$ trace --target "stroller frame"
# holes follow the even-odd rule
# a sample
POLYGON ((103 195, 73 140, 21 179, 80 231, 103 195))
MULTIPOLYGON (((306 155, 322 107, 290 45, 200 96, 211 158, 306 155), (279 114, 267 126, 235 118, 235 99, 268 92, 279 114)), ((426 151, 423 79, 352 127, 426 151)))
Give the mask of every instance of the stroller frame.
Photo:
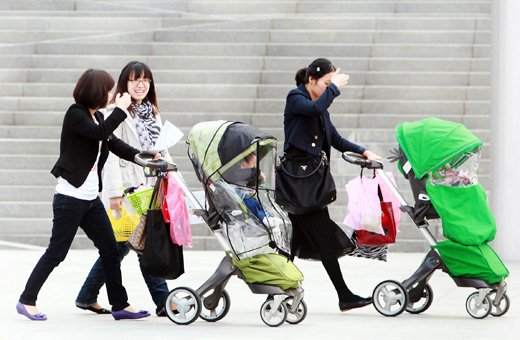
MULTIPOLYGON (((409 278, 401 282, 390 280, 383 281, 376 286, 373 293, 374 306, 379 313, 386 316, 397 316, 406 311, 412 314, 420 314, 429 308, 433 299, 433 291, 428 283, 436 270, 441 270, 450 275, 450 272, 444 263, 437 249, 430 249, 420 266, 409 278), (413 306, 421 301, 418 307, 413 306)), ((509 310, 509 299, 507 295, 507 285, 504 281, 494 284, 489 284, 483 280, 467 277, 461 277, 451 276, 457 286, 476 288, 477 292, 470 294, 466 302, 466 310, 472 317, 480 319, 489 315, 498 316, 504 315, 509 310)), ((365 168, 374 170, 385 182, 399 201, 401 205, 400 210, 407 213, 431 247, 437 245, 437 241, 428 228, 429 224, 424 218, 417 222, 414 213, 414 207, 410 206, 383 169, 383 162, 368 160, 363 156, 354 153, 346 152, 342 154, 343 159, 350 163, 365 168)))
MULTIPOLYGON (((173 322, 180 325, 187 325, 193 323, 198 317, 209 322, 215 322, 224 318, 228 313, 230 306, 230 298, 225 288, 231 277, 236 276, 245 281, 245 278, 240 270, 233 264, 231 254, 232 250, 223 229, 219 223, 215 223, 213 219, 189 189, 183 179, 177 171, 176 165, 159 160, 147 161, 143 157, 150 158, 149 155, 141 153, 136 156, 136 162, 144 167, 155 169, 153 176, 160 176, 161 171, 168 171, 177 182, 186 196, 194 205, 193 214, 202 218, 225 252, 224 257, 215 271, 206 282, 205 282, 196 290, 186 287, 178 287, 171 290, 166 299, 166 312, 169 319, 173 322)), ((253 294, 267 294, 268 298, 262 305, 260 309, 260 315, 263 322, 269 326, 276 327, 284 323, 297 324, 305 319, 307 312, 307 307, 304 301, 304 291, 302 287, 284 290, 280 287, 274 285, 251 283, 246 283, 253 294)))

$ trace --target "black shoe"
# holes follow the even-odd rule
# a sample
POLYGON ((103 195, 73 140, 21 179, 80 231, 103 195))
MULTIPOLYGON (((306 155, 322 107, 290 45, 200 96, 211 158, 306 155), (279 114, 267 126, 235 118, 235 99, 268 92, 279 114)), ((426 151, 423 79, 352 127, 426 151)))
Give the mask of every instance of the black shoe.
POLYGON ((167 316, 166 311, 164 307, 161 308, 156 311, 156 315, 159 317, 165 317, 167 316))
POLYGON ((363 298, 356 296, 357 297, 353 300, 349 301, 340 301, 339 304, 339 308, 342 312, 350 310, 350 309, 359 308, 372 304, 372 297, 363 298))
POLYGON ((79 308, 84 310, 88 310, 93 312, 97 314, 111 314, 111 311, 108 310, 104 308, 100 308, 100 309, 92 307, 92 306, 85 307, 77 306, 79 308))

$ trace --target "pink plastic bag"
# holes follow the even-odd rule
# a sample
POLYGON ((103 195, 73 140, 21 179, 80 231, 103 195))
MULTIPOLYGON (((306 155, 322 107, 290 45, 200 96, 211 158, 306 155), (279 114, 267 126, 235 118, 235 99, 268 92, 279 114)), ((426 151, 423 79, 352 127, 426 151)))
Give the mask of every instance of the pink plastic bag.
POLYGON ((349 212, 343 223, 352 228, 358 230, 364 230, 375 233, 384 234, 381 223, 381 207, 378 192, 379 180, 375 178, 361 177, 356 177, 347 183, 345 187, 349 197, 348 208, 349 212))
POLYGON ((170 173, 167 177, 167 184, 164 188, 163 213, 165 221, 170 223, 170 235, 173 243, 179 245, 189 247, 191 248, 192 239, 188 212, 185 199, 182 190, 180 186, 170 173))

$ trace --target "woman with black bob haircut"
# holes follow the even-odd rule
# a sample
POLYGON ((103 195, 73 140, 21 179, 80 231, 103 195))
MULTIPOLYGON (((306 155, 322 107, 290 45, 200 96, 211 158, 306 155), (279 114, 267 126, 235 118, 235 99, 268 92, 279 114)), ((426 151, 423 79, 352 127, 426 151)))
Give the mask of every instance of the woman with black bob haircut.
MULTIPOLYGON (((115 136, 136 149, 143 150, 149 150, 154 146, 160 133, 162 125, 161 115, 158 108, 153 76, 149 67, 144 63, 137 61, 130 61, 122 70, 119 77, 115 93, 120 94, 128 93, 131 98, 131 103, 125 111, 128 117, 113 131, 115 136)), ((103 177, 104 188, 101 197, 106 209, 110 208, 114 217, 121 213, 123 207, 129 215, 138 215, 126 197, 122 197, 120 188, 138 187, 143 184, 152 185, 151 178, 146 178, 141 166, 127 161, 114 154, 110 154, 105 165, 103 177)), ((104 278, 101 258, 97 259, 90 271, 77 296, 75 303, 78 308, 88 310, 98 314, 110 313, 98 303, 98 296, 101 288, 105 282, 104 278)), ((166 281, 149 275, 141 267, 141 273, 156 307, 156 316, 166 316, 165 303, 169 290, 166 281)), ((117 242, 121 261, 131 251, 124 242, 117 242)), ((116 105, 111 104, 106 110, 102 110, 107 119, 116 111, 116 105)), ((168 150, 164 150, 160 152, 165 161, 172 162, 168 150)), ((141 263, 141 255, 137 255, 140 263, 141 263)))
MULTIPOLYGON (((339 88, 347 84, 349 76, 340 73, 340 69, 336 69, 328 59, 320 58, 313 61, 308 67, 298 70, 295 77, 297 88, 290 91, 287 97, 284 115, 284 152, 289 157, 302 157, 311 155, 318 156, 323 150, 330 160, 331 146, 341 152, 350 151, 361 154, 370 159, 382 160, 379 156, 360 146, 345 139, 339 134, 331 121, 328 109, 336 97, 340 95, 339 88)), ((319 211, 301 215, 289 214, 293 227, 292 255, 301 258, 321 261, 338 294, 340 311, 344 311, 368 305, 372 302, 371 297, 363 298, 351 292, 344 281, 338 259, 343 256, 353 251, 355 247, 345 233, 329 216, 328 207, 319 211)))
POLYGON ((115 100, 117 108, 111 116, 105 120, 103 116, 98 110, 105 107, 112 98, 111 90, 114 85, 114 80, 106 71, 90 69, 81 74, 73 93, 75 103, 67 110, 63 122, 60 144, 60 155, 51 172, 58 180, 53 201, 53 227, 49 244, 45 252, 36 265, 31 274, 16 306, 17 312, 32 320, 47 320, 47 315, 39 313, 36 307, 38 293, 50 274, 65 258, 79 226, 92 241, 97 248, 102 259, 109 301, 112 306, 112 316, 116 319, 136 319, 150 316, 148 312, 138 310, 127 303, 127 294, 122 282, 119 257, 115 237, 105 209, 98 195, 102 189, 101 172, 110 151, 129 161, 134 161, 134 157, 139 151, 118 139, 112 133, 126 117, 124 110, 130 105, 130 97, 127 93, 117 95, 115 100))

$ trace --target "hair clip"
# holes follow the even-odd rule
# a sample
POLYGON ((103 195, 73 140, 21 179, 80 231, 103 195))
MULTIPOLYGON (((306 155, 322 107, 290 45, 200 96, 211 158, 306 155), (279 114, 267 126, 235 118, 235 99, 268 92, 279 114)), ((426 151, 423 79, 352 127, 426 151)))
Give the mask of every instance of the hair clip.
POLYGON ((320 67, 317 67, 317 72, 320 72, 320 67))

